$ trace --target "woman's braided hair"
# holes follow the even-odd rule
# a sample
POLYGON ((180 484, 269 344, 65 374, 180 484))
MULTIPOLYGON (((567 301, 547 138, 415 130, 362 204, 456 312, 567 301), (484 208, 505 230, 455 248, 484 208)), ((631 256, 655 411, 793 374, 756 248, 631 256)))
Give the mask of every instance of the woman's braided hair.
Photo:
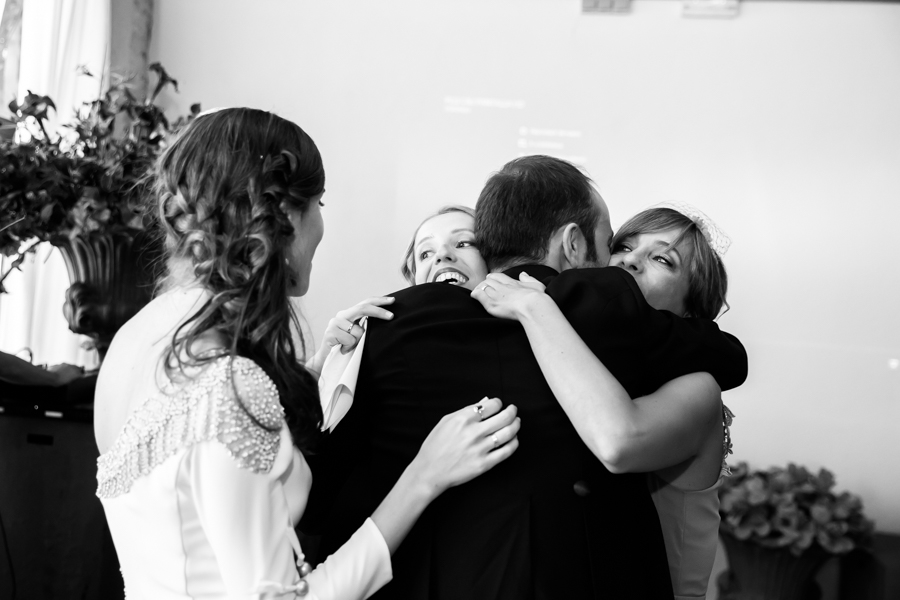
POLYGON ((191 123, 159 159, 155 173, 154 190, 155 216, 170 265, 187 264, 196 283, 209 291, 210 299, 175 331, 162 363, 169 378, 184 374, 185 366, 199 366, 224 356, 252 358, 276 383, 295 445, 305 451, 316 438, 322 418, 316 379, 301 365, 292 336, 292 325, 303 346, 302 332, 288 296, 291 274, 285 260, 295 232, 283 208, 304 213, 312 200, 324 191, 324 171, 319 151, 310 137, 298 125, 265 111, 235 107, 200 116, 191 123), (216 332, 230 347, 197 354, 192 349, 195 341, 207 332, 216 332))

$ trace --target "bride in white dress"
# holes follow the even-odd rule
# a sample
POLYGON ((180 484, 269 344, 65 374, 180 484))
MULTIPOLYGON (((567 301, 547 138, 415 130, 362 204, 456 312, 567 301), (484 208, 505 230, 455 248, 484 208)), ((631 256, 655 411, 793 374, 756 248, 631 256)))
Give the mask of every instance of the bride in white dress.
POLYGON ((101 369, 95 397, 95 433, 101 455, 98 461, 98 489, 121 564, 127 594, 130 599, 318 598, 323 599, 366 598, 391 579, 390 556, 426 505, 446 489, 478 476, 515 452, 519 422, 513 405, 502 409, 498 399, 486 399, 442 418, 384 501, 347 544, 313 571, 306 562, 293 528, 303 511, 312 481, 303 453, 312 451, 322 420, 315 379, 301 366, 291 333, 299 331, 288 297, 304 295, 308 289, 312 258, 325 229, 321 213, 324 178, 321 157, 312 140, 296 125, 267 112, 250 109, 226 109, 198 117, 166 151, 158 163, 154 187, 156 222, 165 243, 168 273, 160 294, 117 333, 101 369))

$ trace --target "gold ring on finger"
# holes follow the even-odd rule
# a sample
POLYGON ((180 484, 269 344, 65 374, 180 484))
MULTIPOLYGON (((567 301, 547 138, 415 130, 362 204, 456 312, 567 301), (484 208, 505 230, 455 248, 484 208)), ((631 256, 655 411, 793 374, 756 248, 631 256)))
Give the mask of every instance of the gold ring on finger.
POLYGON ((480 419, 483 419, 483 416, 484 406, 479 403, 473 407, 475 412, 478 414, 480 419))
POLYGON ((493 433, 491 437, 494 449, 495 448, 499 445, 499 439, 496 433, 493 433))

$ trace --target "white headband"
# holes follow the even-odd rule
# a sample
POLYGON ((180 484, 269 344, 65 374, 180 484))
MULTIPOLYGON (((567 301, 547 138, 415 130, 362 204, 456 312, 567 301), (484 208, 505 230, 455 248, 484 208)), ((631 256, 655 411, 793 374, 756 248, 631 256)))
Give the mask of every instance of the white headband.
POLYGON ((704 236, 710 246, 721 258, 727 251, 731 244, 731 239, 706 215, 698 209, 686 203, 678 202, 663 202, 651 208, 668 208, 678 212, 692 220, 698 227, 704 236))

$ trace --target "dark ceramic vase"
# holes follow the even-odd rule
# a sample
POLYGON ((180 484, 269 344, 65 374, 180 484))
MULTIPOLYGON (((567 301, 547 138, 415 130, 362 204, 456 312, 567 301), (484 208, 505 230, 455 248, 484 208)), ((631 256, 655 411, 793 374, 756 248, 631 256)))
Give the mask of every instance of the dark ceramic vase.
POLYGON ((727 554, 729 569, 718 578, 719 600, 816 600, 821 597, 821 592, 814 579, 819 569, 832 556, 815 543, 798 557, 785 548, 767 548, 751 542, 739 540, 728 534, 721 533, 721 538, 727 554))
POLYGON ((154 281, 154 267, 158 262, 159 253, 155 243, 144 232, 136 231, 132 233, 111 234, 91 233, 69 238, 53 239, 53 244, 61 251, 68 273, 70 283, 63 308, 70 330, 90 337, 102 360, 114 335, 123 324, 151 300, 154 281))

